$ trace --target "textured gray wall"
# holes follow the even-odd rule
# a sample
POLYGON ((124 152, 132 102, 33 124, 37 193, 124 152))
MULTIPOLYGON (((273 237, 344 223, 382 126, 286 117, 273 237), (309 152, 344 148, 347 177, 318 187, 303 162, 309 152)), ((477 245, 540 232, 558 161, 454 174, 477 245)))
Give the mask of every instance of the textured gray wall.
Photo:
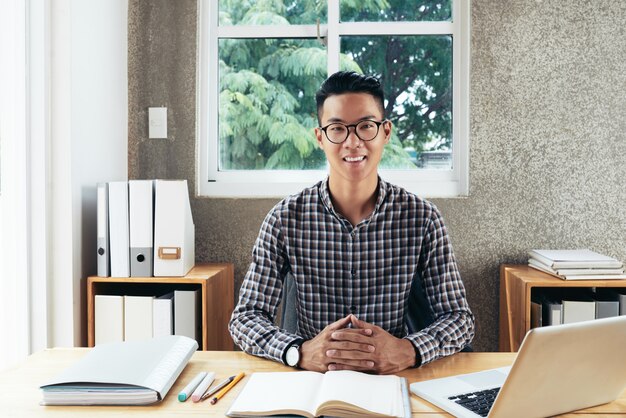
MULTIPOLYGON (((610 0, 508 0, 472 0, 471 67, 470 197, 464 199, 434 199, 445 217, 477 323, 475 350, 497 350, 499 264, 524 262, 528 248, 589 248, 626 260, 626 213, 623 209, 626 190, 626 2, 610 0)), ((129 178, 187 178, 195 191, 195 126, 196 0, 129 0, 129 178), (147 140, 147 107, 168 106, 168 140, 147 140)), ((196 252, 198 261, 233 261, 237 291, 250 259, 250 251, 262 220, 277 199, 220 199, 198 198, 191 201, 196 229, 196 252)))

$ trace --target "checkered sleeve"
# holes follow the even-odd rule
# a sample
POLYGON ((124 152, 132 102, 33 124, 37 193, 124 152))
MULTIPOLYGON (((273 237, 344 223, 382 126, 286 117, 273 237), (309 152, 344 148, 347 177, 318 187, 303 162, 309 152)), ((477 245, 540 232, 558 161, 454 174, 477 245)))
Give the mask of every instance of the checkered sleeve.
POLYGON ((233 312, 229 324, 229 330, 234 342, 244 351, 250 354, 278 361, 283 362, 283 354, 291 343, 300 337, 284 331, 274 324, 274 318, 282 297, 283 279, 288 266, 283 247, 283 237, 279 218, 274 209, 266 217, 262 225, 253 250, 251 264, 241 286, 238 303, 233 312))
POLYGON ((453 354, 459 351, 473 339, 474 333, 474 317, 470 309, 465 296, 465 291, 445 226, 442 218, 437 208, 433 206, 431 215, 427 222, 419 268, 422 273, 423 286, 435 319, 431 325, 418 332, 407 336, 421 355, 421 365, 441 357, 453 354))

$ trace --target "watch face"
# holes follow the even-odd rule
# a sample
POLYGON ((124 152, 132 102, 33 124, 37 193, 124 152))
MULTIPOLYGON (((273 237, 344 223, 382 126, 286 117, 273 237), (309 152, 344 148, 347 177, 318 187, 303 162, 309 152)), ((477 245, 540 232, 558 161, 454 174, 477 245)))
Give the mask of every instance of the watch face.
POLYGON ((291 346, 288 350, 286 354, 286 360, 288 365, 292 367, 294 367, 298 364, 299 360, 299 347, 295 346, 291 346))

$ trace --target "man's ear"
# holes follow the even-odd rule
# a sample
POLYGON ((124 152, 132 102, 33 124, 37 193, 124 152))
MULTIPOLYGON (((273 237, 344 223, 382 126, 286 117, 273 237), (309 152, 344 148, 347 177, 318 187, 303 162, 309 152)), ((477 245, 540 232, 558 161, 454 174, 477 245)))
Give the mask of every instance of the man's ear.
POLYGON ((392 125, 391 121, 387 119, 383 124, 383 128, 385 135, 385 140, 387 144, 390 140, 392 129, 392 125))
POLYGON ((319 147, 323 149, 323 135, 324 135, 320 128, 316 128, 318 127, 314 128, 314 133, 316 137, 318 144, 319 147))

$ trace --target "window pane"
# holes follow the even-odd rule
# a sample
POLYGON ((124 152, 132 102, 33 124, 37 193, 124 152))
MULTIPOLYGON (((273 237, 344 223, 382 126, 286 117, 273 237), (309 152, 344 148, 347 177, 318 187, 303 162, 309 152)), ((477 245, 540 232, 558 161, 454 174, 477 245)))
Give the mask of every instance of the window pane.
MULTIPOLYGON (((381 168, 412 169, 419 168, 452 170, 451 148, 452 144, 452 37, 448 35, 421 35, 419 36, 345 36, 341 38, 341 52, 356 63, 364 73, 378 76, 382 81, 386 96, 385 111, 386 115, 393 123, 394 127, 391 143, 385 148, 381 168)), ((342 61, 342 69, 352 69, 347 66, 347 61, 342 61)))
POLYGON ((341 20, 345 22, 360 22, 364 21, 377 22, 404 21, 447 21, 451 20, 451 12, 452 0, 369 0, 364 1, 346 0, 341 0, 340 5, 341 20))
POLYGON ((326 49, 316 40, 288 39, 220 39, 219 44, 220 86, 219 109, 219 134, 220 170, 285 169, 319 169, 325 167, 325 156, 317 145, 313 128, 318 126, 314 95, 327 75, 326 49))
POLYGON ((300 0, 296 1, 282 0, 219 0, 219 23, 221 26, 240 25, 286 25, 290 24, 294 25, 315 24, 319 18, 320 23, 326 23, 327 19, 327 4, 326 0, 300 0))

